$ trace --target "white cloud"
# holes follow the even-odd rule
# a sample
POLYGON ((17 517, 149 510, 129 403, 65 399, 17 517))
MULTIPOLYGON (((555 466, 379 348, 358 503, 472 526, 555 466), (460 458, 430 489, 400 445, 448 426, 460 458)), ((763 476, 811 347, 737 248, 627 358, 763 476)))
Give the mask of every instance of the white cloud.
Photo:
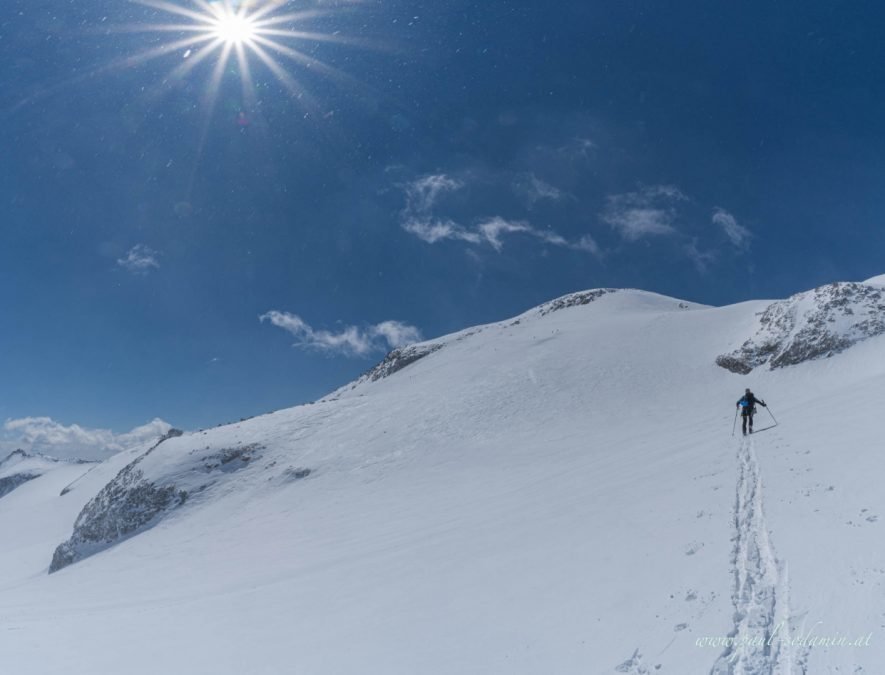
POLYGON ((396 321, 389 320, 378 324, 371 328, 371 333, 375 336, 384 339, 389 347, 394 348, 403 346, 421 341, 422 337, 420 332, 416 327, 396 321))
POLYGON ((463 183, 444 174, 428 175, 414 181, 406 186, 408 202, 407 210, 418 213, 429 213, 434 207, 440 195, 446 192, 456 191, 464 187, 463 183))
POLYGON ((495 251, 499 252, 503 250, 502 235, 513 234, 525 234, 552 245, 591 253, 598 256, 601 254, 600 248, 590 235, 585 235, 576 241, 570 241, 564 237, 552 231, 538 229, 523 221, 509 221, 500 217, 494 217, 479 224, 477 228, 483 240, 491 246, 495 251))
MULTIPOLYGON (((649 236, 673 236, 685 256, 692 261, 698 271, 704 273, 715 263, 721 251, 711 248, 702 249, 697 238, 691 238, 687 233, 678 231, 674 224, 684 212, 680 210, 680 205, 691 200, 676 187, 669 185, 643 186, 634 192, 608 196, 606 207, 600 216, 627 241, 634 242, 649 236)), ((741 225, 733 215, 724 209, 717 207, 712 211, 712 223, 721 229, 734 247, 740 250, 746 250, 753 235, 748 229, 741 225)))
MULTIPOLYGON (((404 186, 406 197, 406 206, 403 211, 401 225, 404 230, 426 242, 432 244, 447 240, 460 241, 475 245, 486 243, 497 252, 501 252, 504 246, 503 237, 507 235, 526 234, 551 245, 599 254, 599 248, 588 234, 574 243, 552 231, 539 229, 526 222, 510 220, 497 216, 485 219, 474 227, 466 227, 450 219, 437 217, 434 212, 441 193, 457 191, 465 187, 463 182, 443 174, 437 174, 422 177, 404 186)), ((528 174, 530 180, 525 189, 530 191, 534 198, 562 199, 566 194, 540 180, 532 174, 528 174)), ((301 330, 301 336, 308 335, 301 330)))
POLYGON ((533 232, 533 229, 525 223, 521 222, 511 222, 499 217, 495 217, 478 225, 478 230, 484 240, 499 252, 503 249, 503 244, 501 241, 501 234, 507 234, 533 232))
POLYGON ((467 230, 453 221, 434 217, 433 211, 441 194, 460 190, 465 184, 444 174, 435 174, 422 177, 404 186, 406 194, 406 206, 402 214, 402 226, 404 230, 431 244, 446 240, 460 240, 479 244, 479 235, 467 230))
POLYGON ((336 333, 324 330, 316 330, 295 314, 273 310, 258 317, 261 322, 268 321, 272 324, 285 330, 296 337, 295 346, 312 349, 330 354, 338 354, 346 356, 365 356, 371 353, 400 347, 422 340, 421 333, 417 328, 397 321, 387 321, 364 328, 349 326, 336 333))
POLYGON ((608 196, 606 207, 602 214, 602 220, 612 226, 627 241, 636 241, 647 236, 675 235, 677 231, 673 225, 677 215, 675 205, 688 199, 677 187, 665 185, 643 187, 635 192, 608 196))
POLYGON ((117 259, 117 264, 133 274, 146 275, 153 269, 158 269, 160 266, 158 260, 158 253, 147 246, 143 244, 137 244, 129 250, 125 258, 121 258, 117 259))
POLYGON ((66 459, 74 458, 91 460, 104 459, 123 450, 148 441, 157 440, 171 428, 169 424, 159 418, 122 434, 116 434, 110 430, 85 428, 75 424, 66 426, 48 417, 27 417, 18 419, 9 419, 4 424, 4 446, 20 448, 26 450, 66 459))
POLYGON ((403 229, 428 243, 432 244, 445 239, 461 240, 473 243, 480 243, 480 237, 475 233, 466 230, 457 224, 449 220, 438 220, 415 217, 410 217, 402 223, 403 229))
POLYGON ((749 242, 752 237, 751 231, 738 223, 736 218, 730 213, 724 209, 718 207, 713 210, 712 222, 723 230, 728 238, 735 247, 742 250, 749 248, 749 242))

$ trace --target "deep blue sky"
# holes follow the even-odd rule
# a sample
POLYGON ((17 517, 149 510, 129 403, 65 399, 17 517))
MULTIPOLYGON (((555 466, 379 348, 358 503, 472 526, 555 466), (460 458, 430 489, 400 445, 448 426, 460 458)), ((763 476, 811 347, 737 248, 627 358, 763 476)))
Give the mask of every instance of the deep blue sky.
POLYGON ((373 45, 289 41, 345 74, 337 80, 279 58, 315 102, 308 110, 253 56, 257 104, 247 104, 236 66, 228 67, 211 119, 202 95, 215 61, 208 59, 174 87, 162 80, 183 58, 183 48, 144 64, 107 68, 120 59, 182 36, 107 30, 169 19, 159 12, 117 0, 7 0, 0 24, 0 304, 3 318, 0 333, 0 419, 34 416, 123 431, 156 416, 190 429, 312 400, 359 374, 383 356, 393 320, 428 337, 507 317, 566 292, 600 286, 637 287, 711 304, 781 297, 830 281, 863 279, 883 272, 885 193, 885 7, 876 2, 678 2, 630 1, 374 0, 361 3, 289 2, 293 9, 319 6, 331 12, 301 27, 371 41, 373 45), (350 326, 360 344, 358 356, 327 348, 350 326), (309 326, 290 333, 294 314, 309 326))

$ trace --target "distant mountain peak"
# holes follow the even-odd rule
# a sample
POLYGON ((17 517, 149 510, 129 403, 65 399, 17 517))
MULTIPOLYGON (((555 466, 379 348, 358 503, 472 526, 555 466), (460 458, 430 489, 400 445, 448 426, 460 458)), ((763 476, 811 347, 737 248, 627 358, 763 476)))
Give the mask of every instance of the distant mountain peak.
POLYGON ((7 457, 3 459, 0 463, 1 464, 10 460, 17 457, 24 458, 32 456, 28 453, 22 449, 16 449, 10 453, 7 457))
POLYGON ((48 468, 57 463, 58 460, 27 452, 21 449, 16 449, 0 462, 0 499, 19 486, 42 475, 48 468))
POLYGON ((0 461, 0 470, 7 468, 24 460, 36 457, 22 449, 16 449, 0 461))
POLYGON ((771 370, 834 355, 859 342, 885 333, 885 289, 871 283, 836 282, 772 303, 759 316, 755 332, 745 340, 739 348, 716 358, 716 364, 735 373, 746 374, 758 367, 767 364, 771 370))

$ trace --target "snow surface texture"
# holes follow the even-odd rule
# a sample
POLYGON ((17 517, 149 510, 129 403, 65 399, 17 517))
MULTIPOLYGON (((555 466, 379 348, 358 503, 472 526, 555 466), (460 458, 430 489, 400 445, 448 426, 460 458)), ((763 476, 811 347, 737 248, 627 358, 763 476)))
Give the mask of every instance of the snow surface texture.
MULTIPOLYGON (((0 464, 0 479, 42 462, 37 475, 0 497, 0 641, 5 671, 18 675, 277 674, 339 675, 560 674, 797 674, 885 672, 885 571, 883 466, 878 415, 885 392, 885 337, 869 337, 834 356, 739 376, 715 365, 716 356, 756 332, 769 301, 712 308, 644 292, 603 289, 567 296, 510 319, 399 350, 377 369, 321 401, 226 426, 137 445, 99 464, 76 464, 16 456, 0 464), (746 385, 767 401, 751 438, 731 437, 735 403, 746 385), (809 635, 842 639, 840 644, 809 645, 809 635)), ((791 335, 798 334, 805 316, 844 296, 825 332, 857 336, 854 319, 875 309, 871 294, 806 294, 791 335)))
POLYGON ((812 291, 798 294, 786 300, 772 304, 761 314, 755 334, 744 342, 739 349, 729 354, 717 357, 717 364, 735 373, 746 374, 766 362, 772 368, 794 365, 812 359, 831 356, 844 350, 862 340, 885 333, 885 298, 882 290, 872 285, 874 279, 864 283, 836 283, 820 287, 812 291))

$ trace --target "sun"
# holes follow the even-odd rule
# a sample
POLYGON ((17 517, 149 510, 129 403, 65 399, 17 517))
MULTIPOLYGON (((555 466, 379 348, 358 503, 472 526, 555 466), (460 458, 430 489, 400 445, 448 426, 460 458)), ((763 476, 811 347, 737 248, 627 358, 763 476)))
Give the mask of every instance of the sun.
POLYGON ((215 38, 223 41, 226 45, 237 46, 246 43, 252 43, 257 35, 257 27, 254 21, 244 14, 226 7, 218 10, 216 19, 213 23, 211 31, 215 38))
POLYGON ((164 57, 175 64, 162 82, 162 89, 169 91, 169 86, 196 73, 202 64, 209 66, 204 89, 204 109, 208 117, 212 113, 224 78, 237 77, 242 85, 244 108, 248 109, 257 103, 255 78, 260 76, 256 68, 270 74, 310 114, 321 112, 298 77, 299 73, 311 78, 323 77, 356 88, 362 87, 359 82, 316 57, 318 43, 372 46, 363 40, 350 39, 335 31, 331 33, 309 28, 314 20, 327 17, 339 11, 334 9, 303 9, 303 3, 292 0, 128 0, 148 10, 144 21, 111 28, 109 32, 150 33, 170 36, 149 49, 126 58, 116 67, 128 67, 164 57))

